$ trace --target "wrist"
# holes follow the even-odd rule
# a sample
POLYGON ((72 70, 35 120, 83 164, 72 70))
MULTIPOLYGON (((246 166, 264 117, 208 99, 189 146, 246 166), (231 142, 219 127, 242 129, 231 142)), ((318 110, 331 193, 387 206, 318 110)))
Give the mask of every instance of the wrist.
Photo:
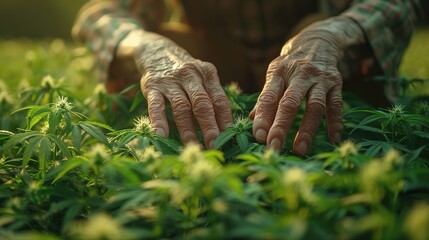
POLYGON ((326 20, 320 21, 310 25, 302 31, 307 33, 312 32, 318 32, 322 31, 327 33, 331 35, 334 40, 342 50, 352 46, 361 45, 365 44, 366 42, 365 36, 363 31, 359 25, 351 18, 342 16, 337 17, 333 17, 326 20))
POLYGON ((120 42, 116 51, 115 56, 118 58, 131 58, 137 60, 143 53, 145 48, 145 44, 147 44, 152 41, 156 38, 161 38, 161 36, 153 33, 147 32, 141 29, 135 29, 137 30, 130 31, 120 42))
POLYGON ((156 33, 151 32, 147 32, 143 30, 136 30, 129 33, 120 43, 116 52, 116 56, 120 58, 125 58, 132 59, 135 63, 139 71, 144 74, 148 67, 153 67, 159 63, 160 59, 170 56, 175 55, 179 57, 177 58, 183 59, 187 58, 189 55, 184 49, 180 47, 171 40, 163 36, 156 33))

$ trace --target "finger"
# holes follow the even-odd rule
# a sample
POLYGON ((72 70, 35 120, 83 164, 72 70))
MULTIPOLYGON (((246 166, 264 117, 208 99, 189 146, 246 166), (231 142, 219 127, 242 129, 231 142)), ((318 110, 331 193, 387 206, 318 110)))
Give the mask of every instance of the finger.
POLYGON ((287 135, 294 121, 296 115, 300 108, 301 103, 305 96, 308 90, 309 85, 302 85, 303 80, 301 79, 298 81, 293 81, 289 87, 288 87, 279 103, 274 122, 269 132, 267 140, 267 146, 274 149, 280 150, 283 145, 287 135))
POLYGON ((169 135, 169 130, 168 123, 165 110, 165 102, 164 97, 159 91, 155 90, 150 90, 146 95, 146 97, 148 104, 149 117, 152 123, 152 125, 156 133, 161 136, 166 137, 169 135))
POLYGON ((297 154, 303 156, 307 153, 309 148, 316 134, 318 128, 323 117, 325 113, 326 105, 326 91, 324 87, 319 85, 316 85, 309 90, 307 95, 308 97, 304 114, 302 121, 295 139, 293 147, 293 151, 297 154))
POLYGON ((252 131, 253 129, 253 134, 256 140, 261 143, 266 143, 267 138, 269 130, 274 120, 278 105, 278 103, 282 95, 283 89, 283 79, 278 75, 274 75, 271 80, 267 81, 258 99, 255 109, 253 124, 252 131))
POLYGON ((206 90, 208 94, 211 99, 215 114, 218 127, 220 131, 222 131, 229 127, 231 127, 233 122, 232 117, 232 112, 229 100, 227 97, 220 84, 219 78, 217 74, 216 70, 213 65, 209 64, 207 68, 206 86, 206 90))
POLYGON ((208 148, 212 148, 214 141, 219 134, 219 129, 217 123, 212 101, 208 95, 205 90, 199 82, 190 82, 185 88, 190 100, 192 107, 193 113, 197 120, 203 135, 205 146, 208 148))
POLYGON ((327 119, 328 137, 331 142, 335 144, 340 143, 341 139, 343 127, 342 122, 342 107, 343 109, 342 100, 342 89, 341 85, 337 85, 328 93, 327 98, 327 107, 326 111, 327 119))
POLYGON ((172 112, 175 120, 176 125, 183 143, 187 144, 191 142, 198 142, 198 139, 193 119, 192 108, 191 104, 185 92, 181 89, 175 89, 171 90, 167 97, 169 100, 172 108, 172 112))

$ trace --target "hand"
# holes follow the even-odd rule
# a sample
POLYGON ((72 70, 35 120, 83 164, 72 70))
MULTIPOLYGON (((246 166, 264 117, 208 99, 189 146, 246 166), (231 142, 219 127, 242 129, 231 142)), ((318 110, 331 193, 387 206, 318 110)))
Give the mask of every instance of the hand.
POLYGON ((306 154, 316 133, 322 117, 326 114, 329 140, 334 143, 338 143, 341 139, 342 129, 342 78, 337 68, 338 62, 342 54, 342 49, 347 46, 362 42, 362 33, 358 26, 350 20, 340 22, 331 20, 323 23, 314 24, 300 33, 285 44, 279 57, 272 61, 267 71, 266 82, 254 109, 250 114, 250 118, 254 119, 253 128, 253 133, 257 141, 264 143, 269 147, 279 150, 283 145, 286 137, 302 102, 306 97, 306 106, 302 122, 294 140, 293 151, 301 156, 306 154))
POLYGON ((137 65, 142 74, 141 83, 141 89, 143 94, 147 100, 148 104, 149 115, 156 133, 162 136, 168 136, 169 132, 169 128, 165 111, 165 100, 170 102, 172 109, 173 115, 183 143, 197 142, 198 140, 194 118, 195 117, 201 129, 206 147, 211 148, 215 139, 220 134, 218 133, 232 124, 232 115, 229 101, 221 87, 216 69, 211 63, 192 58, 185 50, 181 48, 171 41, 159 35, 145 32, 140 35, 130 36, 130 38, 139 38, 135 42, 134 55, 137 60, 137 65))

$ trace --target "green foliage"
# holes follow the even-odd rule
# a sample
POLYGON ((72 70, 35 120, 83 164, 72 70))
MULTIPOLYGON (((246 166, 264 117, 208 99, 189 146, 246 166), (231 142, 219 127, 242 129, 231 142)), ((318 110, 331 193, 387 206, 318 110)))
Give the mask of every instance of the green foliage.
MULTIPOLYGON (((64 78, 45 76, 39 78, 40 84, 19 89, 20 94, 7 91, 8 86, 0 84, 0 239, 7 239, 193 239, 368 239, 427 239, 429 220, 429 128, 429 106, 424 97, 412 97, 387 109, 376 109, 365 107, 355 100, 345 103, 343 142, 336 147, 326 141, 326 131, 322 123, 309 157, 303 158, 293 155, 288 144, 279 152, 265 149, 265 145, 256 142, 251 133, 252 122, 247 117, 255 103, 257 95, 243 95, 235 85, 226 86, 225 90, 231 102, 235 121, 234 125, 221 133, 215 142, 215 149, 207 150, 196 144, 182 146, 175 133, 167 139, 156 135, 147 116, 145 99, 139 93, 133 100, 128 97, 137 87, 132 86, 120 94, 110 95, 99 85, 87 96, 75 90, 62 79, 70 79, 65 69, 64 78)), ((300 111, 287 139, 291 143, 302 116, 300 111)), ((38 65, 29 65, 27 72, 37 72, 38 65)), ((73 58, 85 58, 80 54, 73 58)))

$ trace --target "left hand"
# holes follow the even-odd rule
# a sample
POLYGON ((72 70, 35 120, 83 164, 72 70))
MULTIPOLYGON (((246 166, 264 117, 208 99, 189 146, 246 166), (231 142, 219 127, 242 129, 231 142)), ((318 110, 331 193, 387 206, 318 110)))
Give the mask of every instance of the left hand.
POLYGON ((334 143, 338 143, 341 139, 342 129, 342 77, 336 66, 342 54, 341 39, 326 29, 312 28, 304 30, 286 43, 283 48, 280 56, 273 60, 269 66, 266 77, 266 82, 255 107, 250 116, 253 120, 253 134, 258 142, 265 143, 270 147, 278 150, 282 147, 302 101, 306 98, 306 106, 303 118, 293 144, 293 151, 299 155, 305 155, 308 151, 322 118, 326 113, 329 140, 334 143))

